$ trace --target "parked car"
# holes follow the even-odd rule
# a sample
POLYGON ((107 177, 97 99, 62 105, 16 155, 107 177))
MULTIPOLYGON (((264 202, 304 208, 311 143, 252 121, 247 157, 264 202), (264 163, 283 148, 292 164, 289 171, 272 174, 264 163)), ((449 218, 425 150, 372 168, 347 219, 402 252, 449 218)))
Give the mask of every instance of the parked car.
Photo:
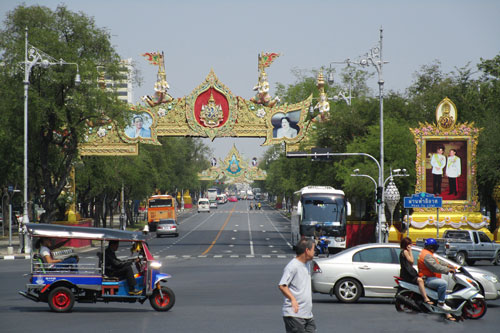
POLYGON ((230 196, 228 200, 230 202, 237 202, 238 200, 239 199, 235 196, 230 196))
MULTIPOLYGON (((335 295, 339 301, 347 303, 354 303, 361 297, 393 297, 396 290, 395 276, 399 276, 400 268, 399 257, 400 251, 399 244, 365 244, 350 248, 328 258, 316 259, 313 263, 312 286, 313 292, 325 294, 335 295)), ((494 300, 500 297, 500 282, 498 276, 486 270, 470 267, 468 270, 479 284, 486 299, 494 300)), ((448 274, 442 276, 448 283, 448 291, 452 290, 455 284, 448 274)), ((457 266, 459 264, 436 254, 439 261, 457 266)), ((412 248, 414 258, 418 258, 422 249, 418 247, 412 248)))
POLYGON ((210 205, 209 200, 205 198, 200 198, 198 202, 198 213, 203 212, 210 212, 210 205))
POLYGON ((180 236, 179 235, 178 224, 177 226, 176 220, 172 219, 163 219, 158 222, 158 223, 156 231, 156 235, 158 238, 164 235, 173 235, 176 237, 180 236))

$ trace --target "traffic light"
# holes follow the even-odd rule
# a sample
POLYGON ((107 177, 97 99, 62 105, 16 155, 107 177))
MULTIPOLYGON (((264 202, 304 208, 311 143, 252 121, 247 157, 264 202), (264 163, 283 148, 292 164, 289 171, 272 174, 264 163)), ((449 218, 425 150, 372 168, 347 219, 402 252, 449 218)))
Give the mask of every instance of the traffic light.
POLYGON ((378 204, 382 204, 383 198, 382 199, 383 188, 381 187, 377 187, 376 202, 378 204))

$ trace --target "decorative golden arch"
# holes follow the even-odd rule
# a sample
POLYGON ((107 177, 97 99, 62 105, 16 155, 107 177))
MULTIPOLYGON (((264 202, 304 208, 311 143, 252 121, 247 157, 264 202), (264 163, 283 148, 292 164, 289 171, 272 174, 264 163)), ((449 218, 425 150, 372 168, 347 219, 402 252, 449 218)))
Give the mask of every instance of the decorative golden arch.
POLYGON ((158 136, 186 136, 215 138, 220 137, 266 137, 265 145, 283 143, 287 144, 287 150, 297 149, 299 142, 306 138, 310 123, 307 119, 307 114, 312 101, 312 95, 303 101, 293 104, 278 104, 278 98, 272 98, 269 94, 269 86, 265 70, 279 54, 273 53, 261 53, 258 58, 259 80, 254 88, 256 95, 249 100, 236 96, 220 81, 211 69, 203 82, 188 95, 180 98, 173 98, 168 93, 169 85, 166 79, 163 53, 145 53, 152 65, 159 65, 159 70, 153 96, 146 96, 142 98, 148 106, 136 105, 130 108, 132 123, 124 129, 119 129, 112 121, 99 126, 90 127, 83 143, 79 146, 80 155, 138 155, 138 143, 159 144, 158 136))
POLYGON ((266 171, 258 168, 256 159, 253 159, 250 164, 243 159, 240 154, 235 145, 232 148, 228 153, 224 160, 215 161, 215 157, 212 161, 212 168, 205 170, 198 174, 199 179, 212 181, 219 180, 223 180, 229 183, 250 182, 257 180, 265 180, 267 176, 266 171))

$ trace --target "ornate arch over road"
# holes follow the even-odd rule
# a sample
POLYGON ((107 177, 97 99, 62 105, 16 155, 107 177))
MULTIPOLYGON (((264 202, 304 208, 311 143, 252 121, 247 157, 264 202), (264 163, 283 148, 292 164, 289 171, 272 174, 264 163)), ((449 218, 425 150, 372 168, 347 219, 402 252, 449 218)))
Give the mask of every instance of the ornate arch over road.
POLYGON ((263 145, 286 143, 288 151, 297 150, 299 144, 306 136, 311 123, 306 118, 312 99, 312 95, 299 103, 278 105, 278 98, 272 98, 269 93, 269 85, 265 70, 279 54, 273 53, 261 53, 258 58, 259 81, 253 89, 258 93, 249 100, 233 95, 229 88, 219 80, 212 69, 203 82, 188 95, 180 98, 173 98, 168 93, 169 86, 166 77, 163 52, 145 53, 150 63, 159 66, 154 96, 146 96, 142 98, 146 104, 131 106, 130 113, 131 123, 125 129, 119 128, 112 121, 104 121, 97 125, 89 126, 88 132, 79 148, 81 155, 138 155, 138 143, 159 144, 158 136, 185 136, 214 138, 219 137, 254 137, 267 138, 263 145))
POLYGON ((258 167, 255 159, 250 163, 242 159, 240 154, 235 145, 232 148, 228 153, 224 160, 212 161, 212 168, 205 170, 198 174, 200 180, 207 180, 212 181, 219 180, 223 180, 228 183, 252 182, 256 180, 265 180, 267 176, 266 172, 258 167))

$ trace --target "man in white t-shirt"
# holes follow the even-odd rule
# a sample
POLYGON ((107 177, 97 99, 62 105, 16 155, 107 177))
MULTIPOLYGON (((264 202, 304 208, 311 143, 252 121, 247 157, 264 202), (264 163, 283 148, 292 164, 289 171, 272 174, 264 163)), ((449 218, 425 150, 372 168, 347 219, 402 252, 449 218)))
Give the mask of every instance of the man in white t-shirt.
POLYGON ((296 247, 296 257, 290 261, 284 269, 283 274, 279 283, 279 288, 284 296, 284 301, 282 309, 286 332, 316 332, 316 327, 312 312, 311 268, 310 262, 314 256, 314 241, 310 238, 305 238, 300 240, 296 247))
POLYGON ((49 264, 51 268, 52 267, 67 269, 73 268, 72 265, 78 263, 78 257, 74 255, 63 259, 56 259, 53 257, 52 250, 60 247, 69 241, 71 239, 67 239, 54 246, 52 239, 44 237, 40 241, 40 250, 39 252, 43 259, 45 263, 49 264))

